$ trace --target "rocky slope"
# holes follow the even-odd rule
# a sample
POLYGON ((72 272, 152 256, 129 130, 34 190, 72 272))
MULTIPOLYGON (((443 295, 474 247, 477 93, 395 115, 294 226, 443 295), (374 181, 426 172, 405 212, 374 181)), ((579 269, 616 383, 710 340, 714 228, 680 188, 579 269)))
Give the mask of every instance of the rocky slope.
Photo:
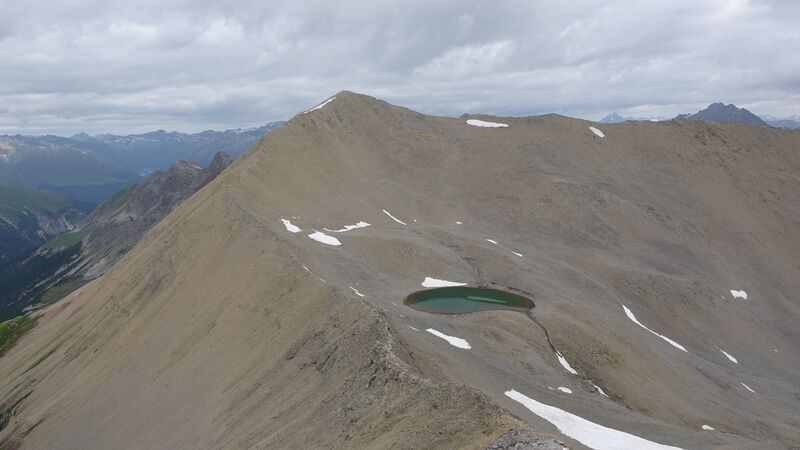
POLYGON ((99 276, 112 266, 154 225, 181 203, 216 177, 232 162, 225 152, 219 152, 206 169, 192 162, 180 161, 174 164, 165 172, 157 171, 143 181, 121 191, 98 207, 82 221, 77 229, 45 244, 34 253, 11 263, 0 270, 0 321, 13 317, 21 312, 42 302, 47 303, 60 298, 87 281, 99 276))
POLYGON ((32 448, 468 448, 516 445, 582 448, 593 438, 574 431, 606 432, 578 420, 553 426, 569 414, 646 439, 650 448, 785 448, 800 445, 800 367, 798 317, 800 243, 796 238, 800 215, 800 141, 796 132, 741 124, 681 121, 603 125, 556 116, 521 118, 470 117, 465 119, 432 117, 345 91, 266 136, 231 167, 164 218, 107 273, 38 315, 38 325, 0 359, 0 392, 7 421, 0 434, 5 444, 32 448), (401 300, 427 277, 511 289, 534 298, 533 318, 513 311, 491 311, 462 315, 434 315, 404 307, 401 300), (469 349, 454 346, 426 329, 469 341, 469 349), (536 414, 527 398, 552 408, 536 414), (371 224, 341 232, 349 224, 371 224))

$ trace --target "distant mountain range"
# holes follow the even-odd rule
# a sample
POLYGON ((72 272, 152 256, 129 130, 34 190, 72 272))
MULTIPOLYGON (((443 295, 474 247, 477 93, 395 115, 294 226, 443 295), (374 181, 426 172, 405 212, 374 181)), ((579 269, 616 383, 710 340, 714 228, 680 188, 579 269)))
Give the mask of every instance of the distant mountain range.
POLYGON ((220 131, 207 131, 190 134, 160 130, 148 133, 123 136, 108 134, 93 136, 81 133, 68 138, 53 136, 0 136, 0 185, 37 188, 60 193, 78 201, 99 203, 127 185, 139 180, 155 170, 164 170, 177 160, 192 160, 204 165, 210 163, 217 151, 223 151, 235 158, 256 142, 267 132, 283 124, 283 122, 272 122, 258 128, 220 131))
POLYGON ((660 121, 667 120, 669 119, 660 116, 646 117, 636 117, 628 116, 626 117, 614 112, 611 113, 600 120, 600 123, 620 123, 626 121, 660 121))
POLYGON ((190 134, 160 130, 146 133, 121 136, 110 134, 103 134, 95 136, 80 134, 72 136, 72 140, 78 141, 92 148, 97 153, 143 176, 155 170, 165 170, 173 163, 180 160, 194 161, 203 165, 209 164, 217 152, 221 151, 225 152, 235 159, 268 132, 286 123, 278 120, 256 128, 219 131, 206 131, 190 134))
MULTIPOLYGON (((0 267, 0 322, 16 316, 37 304, 55 301, 87 282, 105 273, 135 245, 147 231, 180 204, 219 175, 232 161, 226 153, 219 152, 206 169, 193 162, 179 161, 170 166, 166 172, 156 171, 144 180, 120 191, 100 205, 87 217, 88 210, 82 209, 84 220, 79 222, 75 213, 72 221, 61 219, 69 228, 66 233, 46 242, 43 238, 22 255, 0 267)), ((70 203, 67 199, 45 191, 42 196, 52 204, 49 208, 66 216, 70 203)), ((0 214, 5 214, 3 195, 5 188, 0 188, 0 214)), ((0 222, 0 243, 5 242, 4 229, 0 222)), ((42 205, 41 210, 49 209, 42 205)))
POLYGON ((30 137, 32 136, 0 136, 0 185, 44 189, 66 195, 76 200, 96 203, 126 185, 139 179, 136 173, 94 151, 91 147, 70 139, 52 136, 30 137))
POLYGON ((781 128, 800 129, 800 116, 794 116, 786 118, 779 118, 769 115, 765 115, 763 118, 770 126, 781 128))
MULTIPOLYGON (((739 108, 732 104, 725 105, 724 103, 713 103, 706 108, 693 114, 681 114, 675 117, 674 120, 701 120, 713 122, 737 122, 782 128, 800 129, 800 117, 780 118, 769 116, 760 117, 744 108, 739 108)), ((641 120, 669 120, 663 117, 651 118, 642 118, 626 117, 614 112, 600 120, 601 123, 618 123, 626 121, 641 120)))

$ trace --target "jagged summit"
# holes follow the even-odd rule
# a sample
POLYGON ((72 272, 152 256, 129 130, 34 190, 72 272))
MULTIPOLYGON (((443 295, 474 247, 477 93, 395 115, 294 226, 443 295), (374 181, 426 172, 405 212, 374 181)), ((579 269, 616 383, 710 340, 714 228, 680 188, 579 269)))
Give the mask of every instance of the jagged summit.
POLYGON ((756 115, 744 108, 739 108, 732 104, 725 105, 724 103, 711 103, 708 107, 694 114, 683 114, 676 117, 677 120, 701 120, 713 122, 738 122, 757 125, 769 126, 766 122, 756 115))

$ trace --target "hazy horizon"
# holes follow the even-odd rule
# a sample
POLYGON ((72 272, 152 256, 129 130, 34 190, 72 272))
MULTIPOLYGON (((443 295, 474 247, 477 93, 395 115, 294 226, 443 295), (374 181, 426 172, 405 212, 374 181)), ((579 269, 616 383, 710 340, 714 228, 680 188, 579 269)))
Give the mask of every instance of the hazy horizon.
POLYGON ((481 2, 394 2, 366 5, 356 1, 287 3, 242 1, 234 5, 178 0, 136 2, 86 0, 75 2, 49 1, 46 8, 34 9, 21 0, 8 0, 0 28, 0 134, 51 134, 66 136, 81 132, 127 134, 161 129, 184 132, 246 128, 288 118, 343 89, 364 93, 429 114, 452 116, 473 113, 519 116, 555 113, 597 121, 612 112, 634 117, 670 116, 697 111, 714 102, 733 103, 756 114, 783 117, 800 115, 800 60, 796 44, 800 39, 800 4, 791 1, 729 0, 646 2, 627 0, 596 2, 515 1, 498 8, 481 2))

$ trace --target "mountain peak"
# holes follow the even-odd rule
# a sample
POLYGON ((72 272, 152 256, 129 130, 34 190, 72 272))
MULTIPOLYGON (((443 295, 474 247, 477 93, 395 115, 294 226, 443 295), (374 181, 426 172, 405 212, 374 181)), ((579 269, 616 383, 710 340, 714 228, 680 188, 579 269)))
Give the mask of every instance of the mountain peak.
POLYGON ((616 112, 612 112, 604 117, 600 120, 600 123, 620 123, 625 121, 626 119, 622 116, 616 112))
POLYGON ((687 115, 683 114, 676 117, 679 120, 701 120, 713 122, 738 122, 765 126, 769 126, 766 122, 756 115, 744 108, 740 108, 733 104, 725 104, 721 102, 714 102, 704 109, 694 114, 687 115))

